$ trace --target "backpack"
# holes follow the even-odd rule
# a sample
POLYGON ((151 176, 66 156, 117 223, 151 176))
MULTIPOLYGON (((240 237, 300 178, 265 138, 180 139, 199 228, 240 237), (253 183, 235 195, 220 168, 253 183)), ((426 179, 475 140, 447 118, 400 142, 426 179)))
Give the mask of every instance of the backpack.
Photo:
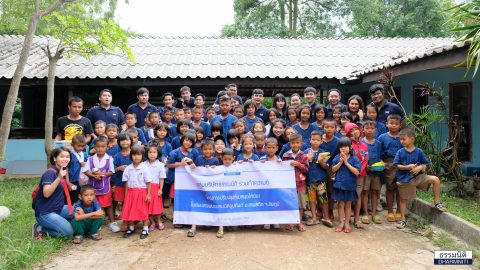
MULTIPOLYGON (((35 209, 35 204, 38 193, 40 188, 41 180, 40 181, 39 185, 36 185, 33 192, 31 193, 32 199, 32 209, 36 210, 35 209)), ((53 171, 57 176, 58 172, 57 169, 54 167, 52 167, 47 170, 48 171, 53 171)))

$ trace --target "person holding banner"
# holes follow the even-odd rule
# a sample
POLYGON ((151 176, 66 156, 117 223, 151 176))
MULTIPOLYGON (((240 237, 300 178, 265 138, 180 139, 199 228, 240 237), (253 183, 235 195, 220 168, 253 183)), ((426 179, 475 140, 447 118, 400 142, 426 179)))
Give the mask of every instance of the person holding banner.
MULTIPOLYGON (((295 133, 289 137, 289 144, 291 149, 282 155, 282 160, 286 161, 291 160, 291 166, 295 167, 295 177, 299 208, 300 219, 300 223, 298 225, 298 230, 301 232, 305 232, 306 228, 301 219, 303 215, 304 209, 306 209, 306 176, 309 170, 309 164, 307 155, 302 151, 300 149, 303 143, 301 134, 295 133)), ((293 228, 293 224, 289 224, 286 229, 292 232, 293 228)))

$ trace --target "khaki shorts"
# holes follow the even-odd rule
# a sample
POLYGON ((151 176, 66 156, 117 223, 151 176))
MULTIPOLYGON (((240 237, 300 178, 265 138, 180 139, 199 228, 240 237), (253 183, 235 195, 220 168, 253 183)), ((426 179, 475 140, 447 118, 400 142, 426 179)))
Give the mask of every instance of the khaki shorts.
POLYGON ((393 190, 397 189, 397 184, 396 186, 397 178, 396 180, 397 167, 393 165, 393 158, 385 158, 384 163, 385 161, 385 168, 383 172, 384 174, 384 178, 387 190, 393 190))
POLYGON ((365 178, 367 177, 362 176, 358 176, 356 180, 357 185, 356 188, 357 197, 360 198, 361 195, 364 189, 365 182, 365 178))
POLYGON ((365 178, 363 187, 364 189, 362 190, 375 190, 380 191, 381 189, 381 185, 380 176, 378 175, 367 175, 365 178))
POLYGON ((400 198, 406 200, 414 198, 416 198, 416 189, 420 189, 424 191, 428 191, 430 184, 426 183, 428 176, 427 174, 422 174, 418 175, 414 178, 409 181, 411 182, 403 183, 397 182, 398 190, 400 198))
POLYGON ((301 191, 297 191, 297 193, 299 209, 305 209, 307 208, 306 191, 304 190, 299 190, 301 191))

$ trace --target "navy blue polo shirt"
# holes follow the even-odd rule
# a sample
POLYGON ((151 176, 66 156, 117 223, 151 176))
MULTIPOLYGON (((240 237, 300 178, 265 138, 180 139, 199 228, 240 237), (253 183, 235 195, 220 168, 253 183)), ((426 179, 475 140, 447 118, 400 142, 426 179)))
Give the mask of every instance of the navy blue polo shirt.
POLYGON ((96 107, 91 108, 87 113, 86 117, 91 121, 92 125, 95 125, 95 122, 99 120, 103 120, 107 125, 110 124, 115 124, 119 127, 125 123, 124 116, 123 112, 119 107, 111 106, 107 109, 104 108, 100 106, 96 106, 96 107))
POLYGON ((194 103, 195 99, 194 97, 190 97, 190 98, 187 104, 186 104, 182 102, 177 102, 175 105, 175 107, 179 109, 187 107, 193 108, 195 105, 194 103))
POLYGON ((387 117, 391 114, 395 114, 399 115, 403 120, 405 116, 403 110, 397 104, 387 101, 385 101, 384 105, 379 109, 379 113, 377 119, 377 121, 382 123, 386 123, 387 119, 387 117))
POLYGON ((135 125, 138 129, 139 128, 144 126, 144 120, 147 115, 152 112, 157 111, 157 107, 149 103, 148 103, 145 109, 141 108, 138 102, 133 104, 128 107, 127 112, 130 112, 135 114, 137 118, 137 121, 135 125))
POLYGON ((267 123, 267 111, 266 106, 265 108, 262 104, 255 112, 255 116, 259 117, 264 123, 267 123))
MULTIPOLYGON (((335 106, 332 107, 331 104, 327 104, 326 106, 327 114, 326 118, 332 118, 333 116, 333 109, 335 106)), ((346 111, 347 110, 347 106, 344 104, 340 102, 336 105, 341 105, 343 107, 343 111, 346 111)))

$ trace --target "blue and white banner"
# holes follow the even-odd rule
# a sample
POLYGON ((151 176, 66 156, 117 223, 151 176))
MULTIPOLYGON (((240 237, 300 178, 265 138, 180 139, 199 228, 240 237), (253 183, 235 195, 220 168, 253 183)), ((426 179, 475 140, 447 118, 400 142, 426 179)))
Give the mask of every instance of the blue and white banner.
POLYGON ((299 223, 299 209, 296 189, 294 169, 289 162, 274 162, 268 161, 264 163, 258 162, 251 163, 247 162, 226 167, 220 166, 213 168, 198 167, 194 169, 187 167, 179 167, 175 169, 174 224, 195 224, 199 225, 226 226, 264 224, 294 224, 299 223))

